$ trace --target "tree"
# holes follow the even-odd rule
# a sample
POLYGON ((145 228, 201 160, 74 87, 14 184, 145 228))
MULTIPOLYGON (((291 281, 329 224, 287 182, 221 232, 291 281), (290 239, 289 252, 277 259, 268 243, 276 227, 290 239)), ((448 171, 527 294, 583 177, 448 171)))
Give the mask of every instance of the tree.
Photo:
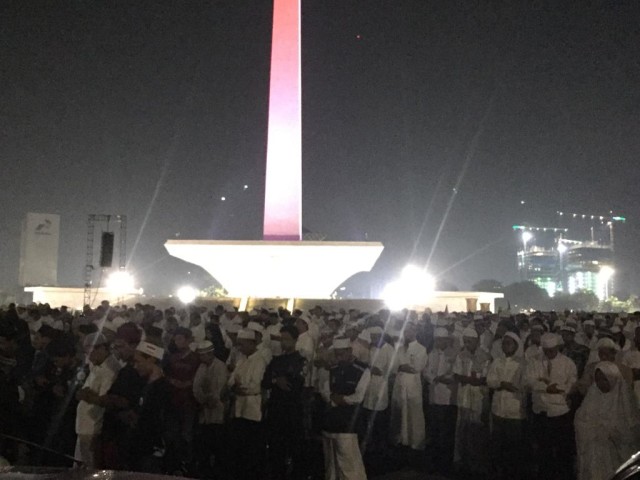
POLYGON ((504 288, 503 284, 497 280, 491 279, 484 279, 477 282, 472 286, 472 290, 478 292, 499 292, 499 293, 503 292, 504 288))
POLYGON ((550 303, 550 299, 548 293, 533 282, 526 281, 524 282, 517 282, 504 287, 504 291, 505 299, 511 304, 512 309, 519 310, 527 309, 540 310, 548 310, 550 303))
POLYGON ((566 309, 570 310, 593 311, 598 309, 599 301, 598 297, 591 291, 580 290, 572 294, 556 294, 552 300, 553 309, 557 311, 562 311, 566 309))

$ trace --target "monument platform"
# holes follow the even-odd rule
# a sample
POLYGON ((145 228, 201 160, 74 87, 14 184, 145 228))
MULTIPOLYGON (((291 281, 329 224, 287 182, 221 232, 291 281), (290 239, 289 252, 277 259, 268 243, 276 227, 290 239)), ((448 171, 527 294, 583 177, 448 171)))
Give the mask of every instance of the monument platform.
POLYGON ((245 298, 326 299, 345 281, 356 273, 369 271, 375 264, 384 247, 378 242, 275 241, 222 241, 200 240, 167 240, 165 247, 170 255, 202 267, 226 289, 229 297, 245 298))

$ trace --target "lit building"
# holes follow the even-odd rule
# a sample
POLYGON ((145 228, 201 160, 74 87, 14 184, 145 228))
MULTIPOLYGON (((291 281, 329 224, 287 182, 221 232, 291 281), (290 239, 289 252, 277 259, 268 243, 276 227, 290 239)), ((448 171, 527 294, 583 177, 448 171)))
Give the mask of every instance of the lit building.
POLYGON ((522 281, 531 281, 553 296, 557 293, 567 293, 571 294, 581 291, 593 292, 603 301, 612 294, 615 268, 613 245, 613 222, 623 217, 616 217, 605 226, 611 231, 609 242, 593 240, 593 229, 591 229, 591 239, 586 241, 565 238, 569 233, 569 228, 547 227, 514 226, 513 229, 518 233, 521 245, 517 253, 519 274, 522 281))

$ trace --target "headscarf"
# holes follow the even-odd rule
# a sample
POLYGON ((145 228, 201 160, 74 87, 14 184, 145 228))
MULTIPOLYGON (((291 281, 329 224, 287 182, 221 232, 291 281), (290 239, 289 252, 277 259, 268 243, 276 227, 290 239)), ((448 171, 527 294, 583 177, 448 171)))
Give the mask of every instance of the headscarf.
POLYGON ((599 362, 596 366, 595 372, 599 371, 604 374, 610 384, 610 391, 604 394, 594 382, 590 387, 581 406, 576 413, 575 419, 576 441, 578 450, 579 478, 608 478, 614 474, 617 467, 627 460, 629 456, 637 451, 640 446, 640 412, 635 405, 632 392, 616 364, 609 362, 599 362))

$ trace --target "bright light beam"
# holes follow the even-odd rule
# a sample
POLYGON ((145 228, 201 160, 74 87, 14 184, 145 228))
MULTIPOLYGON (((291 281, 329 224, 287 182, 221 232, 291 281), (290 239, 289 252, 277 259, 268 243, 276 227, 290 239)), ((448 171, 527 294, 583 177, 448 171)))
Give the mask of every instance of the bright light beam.
POLYGON ((198 291, 194 288, 190 286, 184 286, 179 288, 176 294, 178 298, 182 303, 187 304, 192 303, 198 295, 198 291))
POLYGON ((382 296, 387 306, 393 310, 399 310, 403 308, 422 303, 426 300, 430 298, 435 290, 435 278, 422 269, 414 265, 407 265, 403 270, 399 279, 391 282, 387 285, 383 291, 382 296))
POLYGON ((484 130, 485 125, 490 114, 496 97, 496 91, 494 91, 489 103, 475 133, 469 146, 460 174, 458 175, 456 183, 453 189, 446 208, 444 215, 437 232, 428 258, 426 264, 426 268, 429 268, 430 262, 437 247, 440 237, 445 225, 454 202, 467 170, 475 154, 479 140, 484 130))

